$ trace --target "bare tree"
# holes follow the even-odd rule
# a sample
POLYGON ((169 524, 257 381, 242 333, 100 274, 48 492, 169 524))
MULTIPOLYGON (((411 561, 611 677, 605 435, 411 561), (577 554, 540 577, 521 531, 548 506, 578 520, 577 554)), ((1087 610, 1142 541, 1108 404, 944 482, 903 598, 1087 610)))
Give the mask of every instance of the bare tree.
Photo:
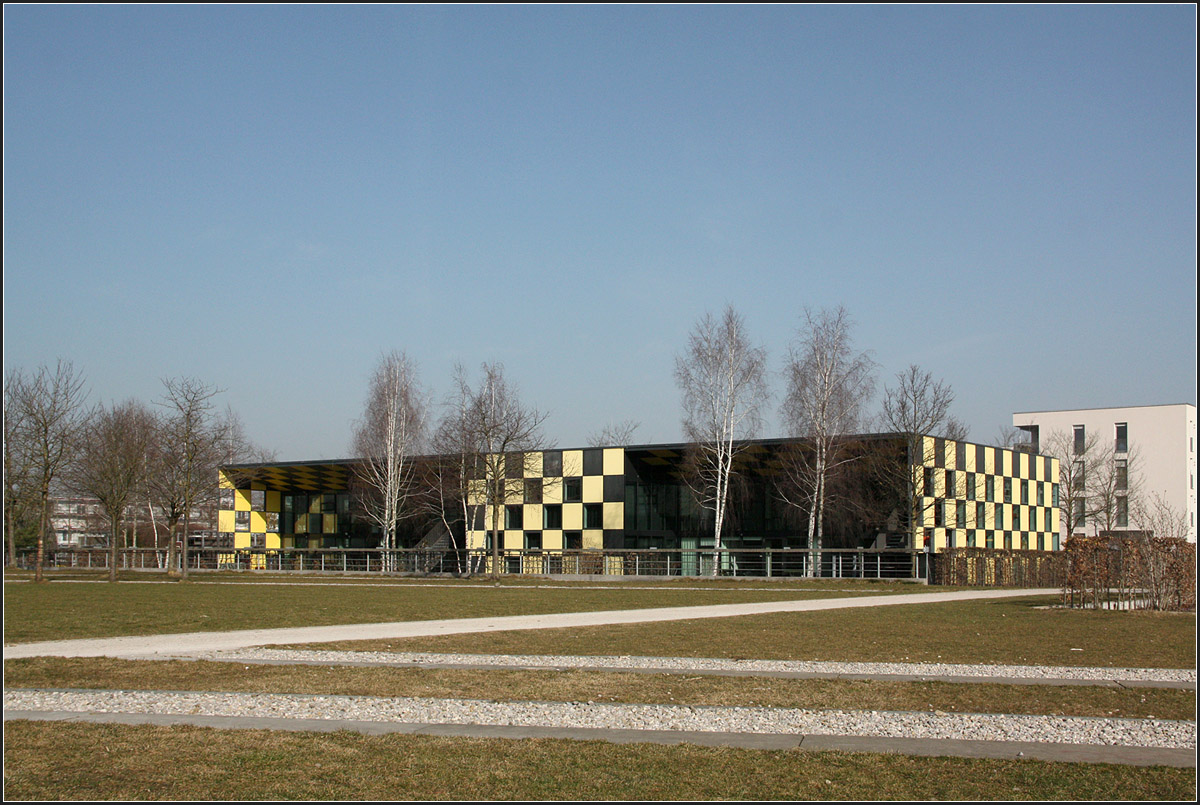
POLYGON ((449 536, 455 552, 458 573, 470 571, 466 559, 466 534, 470 527, 472 469, 479 464, 482 451, 474 425, 474 392, 471 388, 464 367, 460 364, 455 367, 454 379, 455 387, 444 404, 445 411, 432 437, 432 455, 423 465, 425 495, 423 499, 428 510, 439 520, 449 536))
POLYGON ((592 433, 588 438, 588 446, 593 447, 620 446, 631 444, 634 433, 641 423, 634 420, 628 419, 616 423, 610 422, 598 431, 592 433))
POLYGON ((39 514, 35 577, 36 583, 44 580, 44 551, 49 522, 50 490, 68 464, 76 437, 87 418, 85 381, 70 361, 60 359, 53 371, 43 365, 28 379, 13 389, 18 396, 13 403, 23 416, 28 445, 32 486, 35 491, 39 514))
POLYGON ((382 530, 386 561, 390 563, 394 558, 390 552, 396 548, 396 527, 400 519, 414 515, 417 510, 406 505, 409 497, 415 493, 416 464, 413 460, 424 440, 426 411, 426 403, 418 382, 416 366, 402 351, 393 351, 381 357, 370 380, 363 415, 354 433, 354 449, 361 460, 356 464, 356 473, 368 492, 362 501, 364 516, 382 530))
POLYGON ((491 510, 490 538, 491 546, 492 574, 499 574, 500 541, 502 536, 501 516, 510 495, 523 486, 524 466, 532 453, 548 447, 540 430, 548 414, 522 404, 517 390, 507 383, 502 364, 483 364, 483 376, 477 390, 472 394, 467 411, 467 430, 469 441, 479 453, 472 457, 473 469, 471 474, 479 476, 484 491, 482 503, 491 510))
POLYGON ((117 563, 119 542, 127 504, 142 481, 146 471, 147 448, 156 430, 155 415, 143 404, 133 399, 123 403, 97 409, 81 430, 67 474, 70 485, 79 493, 95 498, 99 503, 109 527, 109 581, 117 582, 117 563))
POLYGON ((156 451, 152 492, 165 510, 169 526, 168 573, 186 579, 192 515, 197 506, 213 501, 217 494, 216 474, 222 455, 222 445, 225 438, 224 428, 213 412, 213 399, 221 390, 196 378, 163 379, 165 397, 156 403, 166 409, 158 434, 159 442, 156 451), (183 524, 183 535, 180 553, 176 551, 176 530, 181 519, 183 524))
MULTIPOLYGON (((766 351, 750 342, 742 318, 731 305, 727 305, 720 320, 707 312, 691 332, 686 350, 676 357, 676 380, 682 394, 683 428, 687 440, 695 444, 693 491, 700 506, 714 513, 714 550, 720 551, 722 530, 726 517, 731 477, 739 441, 755 437, 761 422, 761 409, 769 397, 766 381, 766 351)), ((715 576, 720 570, 715 562, 712 571, 715 576)))
POLYGON ((36 528, 38 501, 34 484, 34 464, 25 393, 26 377, 21 369, 10 369, 5 375, 4 398, 4 527, 7 538, 9 564, 16 564, 17 532, 30 533, 36 528))
POLYGON ((1056 430, 1040 439, 1040 447, 1044 453, 1059 460, 1059 504, 1064 537, 1086 533, 1089 523, 1095 523, 1097 516, 1106 506, 1110 506, 1114 521, 1116 516, 1115 488, 1119 483, 1116 475, 1112 447, 1093 431, 1086 431, 1081 434, 1072 431, 1056 430), (1099 498, 1097 491, 1109 487, 1099 498))
POLYGON ((913 364, 896 375, 897 384, 893 387, 885 387, 882 405, 881 421, 884 428, 901 435, 906 442, 907 460, 896 467, 889 463, 882 465, 896 489, 905 500, 910 533, 916 545, 916 528, 924 518, 923 500, 925 491, 920 479, 915 475, 918 468, 924 465, 930 457, 925 455, 926 437, 932 436, 960 440, 966 437, 965 427, 949 413, 954 399, 952 387, 940 380, 935 380, 930 373, 913 364))
POLYGON ((788 436, 806 438, 805 449, 789 452, 785 475, 795 482, 784 487, 798 489, 801 498, 788 500, 792 505, 805 508, 808 513, 808 544, 815 560, 823 546, 825 513, 829 477, 854 458, 854 454, 841 449, 840 438, 855 431, 862 418, 864 406, 874 392, 874 363, 866 352, 855 353, 851 345, 851 319, 843 307, 815 314, 807 309, 798 340, 790 349, 785 371, 788 381, 788 392, 781 409, 788 436))

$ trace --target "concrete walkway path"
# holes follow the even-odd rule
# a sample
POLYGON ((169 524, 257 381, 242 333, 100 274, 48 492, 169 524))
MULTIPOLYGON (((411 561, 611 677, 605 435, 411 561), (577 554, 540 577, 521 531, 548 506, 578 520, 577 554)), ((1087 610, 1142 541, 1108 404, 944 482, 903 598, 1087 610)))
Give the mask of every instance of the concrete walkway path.
POLYGON ((192 633, 70 640, 4 645, 4 658, 19 658, 39 656, 152 658, 156 655, 175 655, 204 651, 223 651, 257 646, 416 637, 479 632, 595 626, 791 612, 902 605, 1057 594, 1061 590, 1053 589, 1000 589, 901 594, 697 606, 454 619, 192 633))

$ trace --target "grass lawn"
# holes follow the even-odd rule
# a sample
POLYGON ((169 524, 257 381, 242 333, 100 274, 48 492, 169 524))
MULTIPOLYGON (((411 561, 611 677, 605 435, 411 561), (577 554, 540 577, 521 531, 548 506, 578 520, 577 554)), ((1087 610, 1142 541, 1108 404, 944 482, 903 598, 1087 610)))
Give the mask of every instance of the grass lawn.
POLYGON ((301 733, 196 728, 31 722, 8 722, 5 729, 5 799, 42 800, 482 800, 1057 800, 1192 800, 1196 771, 1185 769, 826 752, 777 751, 550 740, 457 739, 398 735, 371 737, 347 732, 301 733))
POLYGON ((1038 597, 948 602, 677 621, 365 641, 343 641, 309 648, 471 653, 662 656, 867 662, 928 662, 1119 667, 1196 668, 1196 616, 1192 613, 1089 611, 1046 608, 1055 598, 1038 597))
MULTIPOLYGON (((15 721, 5 723, 4 795, 8 799, 378 799, 532 800, 729 799, 1192 800, 1196 770, 1040 762, 542 740, 496 740, 15 721)), ((341 644, 341 648, 556 654, 606 654, 843 660, 976 662, 1195 668, 1195 615, 1046 610, 1051 598, 1035 597, 553 630, 539 630, 341 644)), ((459 670, 246 665, 236 663, 35 658, 4 661, 5 686, 246 691, 558 701, 594 701, 1082 715, 1194 719, 1195 691, 1148 689, 721 677, 581 671, 459 670)), ((924 586, 821 583, 765 584, 690 579, 653 585, 459 582, 432 585, 399 580, 318 584, 308 577, 282 577, 271 583, 243 575, 230 585, 214 575, 185 583, 5 585, 5 641, 71 637, 755 601, 874 592, 926 592, 924 586)))
POLYGON ((360 581, 330 583, 304 576, 274 579, 248 579, 245 574, 195 574, 193 582, 169 582, 157 575, 131 574, 128 583, 82 583, 79 578, 99 580, 99 574, 74 574, 75 581, 61 580, 39 585, 8 579, 5 584, 4 642, 13 643, 61 639, 397 621, 735 603, 926 591, 924 587, 905 584, 859 582, 817 585, 736 583, 690 580, 649 585, 613 585, 505 583, 501 584, 453 580, 436 583, 392 579, 373 584, 360 581))

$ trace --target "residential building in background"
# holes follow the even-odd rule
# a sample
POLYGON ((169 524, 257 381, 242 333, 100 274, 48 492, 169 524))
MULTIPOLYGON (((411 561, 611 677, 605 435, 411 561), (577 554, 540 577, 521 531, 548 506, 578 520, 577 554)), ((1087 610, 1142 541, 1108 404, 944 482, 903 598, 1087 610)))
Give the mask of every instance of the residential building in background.
MULTIPOLYGON (((1083 523, 1074 527, 1073 532, 1094 536, 1100 530, 1140 530, 1139 508, 1158 496, 1186 518, 1189 542, 1196 541, 1196 406, 1189 404, 1167 404, 1163 405, 1025 412, 1013 413, 1012 424, 1029 435, 1028 449, 1037 452, 1054 452, 1050 444, 1061 444, 1069 455, 1058 455, 1060 461, 1077 460, 1087 444, 1093 444, 1112 465, 1112 486, 1116 488, 1114 527, 1106 529, 1103 517, 1093 513, 1096 507, 1082 499, 1076 501, 1083 523), (1120 494, 1122 483, 1131 491, 1127 497, 1120 494)), ((1063 523, 1064 533, 1069 519, 1064 511, 1063 523)), ((1064 467, 1064 479, 1071 468, 1064 467)), ((1102 467, 1098 470, 1107 474, 1108 468, 1102 467)))

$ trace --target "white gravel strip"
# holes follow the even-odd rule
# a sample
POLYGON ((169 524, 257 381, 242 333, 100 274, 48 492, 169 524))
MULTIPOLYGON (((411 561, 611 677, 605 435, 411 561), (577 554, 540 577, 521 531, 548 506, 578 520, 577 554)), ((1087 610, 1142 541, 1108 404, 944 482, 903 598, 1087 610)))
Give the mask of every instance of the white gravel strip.
POLYGON ((773 734, 795 734, 1033 742, 1188 749, 1196 749, 1196 722, 1185 721, 1047 716, 790 709, 780 708, 477 701, 473 700, 304 695, 171 692, 6 690, 5 710, 57 711, 87 713, 131 713, 350 720, 357 721, 577 728, 690 731, 773 734))
POLYGON ((715 671, 749 673, 796 673, 833 676, 846 675, 891 675, 949 677, 996 677, 1012 679, 1068 679, 1094 681, 1196 682, 1197 674, 1195 669, 1160 669, 923 663, 866 663, 760 660, 740 660, 668 657, 532 655, 496 655, 290 650, 260 648, 220 652, 199 652, 187 655, 195 658, 227 661, 244 660, 333 664, 489 666, 511 668, 599 668, 680 671, 715 671))

